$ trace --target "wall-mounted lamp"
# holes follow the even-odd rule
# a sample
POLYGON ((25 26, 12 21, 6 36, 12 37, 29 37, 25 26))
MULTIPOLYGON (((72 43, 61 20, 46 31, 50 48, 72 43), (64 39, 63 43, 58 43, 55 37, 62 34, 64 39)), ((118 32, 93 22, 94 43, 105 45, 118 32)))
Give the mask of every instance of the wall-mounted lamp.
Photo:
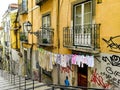
POLYGON ((102 3, 102 0, 97 0, 97 4, 98 4, 102 3))
POLYGON ((32 24, 28 21, 24 24, 25 26, 25 28, 29 33, 32 28, 32 24))

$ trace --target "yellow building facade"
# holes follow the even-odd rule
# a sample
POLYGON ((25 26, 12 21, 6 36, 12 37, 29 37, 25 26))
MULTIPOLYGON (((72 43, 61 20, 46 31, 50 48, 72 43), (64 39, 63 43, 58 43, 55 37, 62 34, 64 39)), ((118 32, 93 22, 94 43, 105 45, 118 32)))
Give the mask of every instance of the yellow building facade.
POLYGON ((102 88, 110 88, 114 85, 111 82, 119 86, 119 59, 119 32, 119 12, 120 4, 119 0, 114 1, 112 0, 28 0, 30 1, 24 0, 18 0, 21 7, 20 6, 19 20, 22 27, 20 32, 24 32, 26 36, 25 40, 21 41, 20 46, 21 44, 21 51, 23 55, 23 59, 22 63, 24 63, 24 74, 27 74, 29 77, 35 74, 38 80, 44 82, 49 83, 60 84, 64 84, 65 76, 69 76, 70 85, 77 86, 91 87, 102 88), (53 66, 52 70, 43 69, 44 68, 42 64, 43 63, 41 59, 42 56, 46 55, 44 63, 47 63, 46 59, 47 55, 46 53, 50 53, 51 58, 53 54, 62 55, 70 55, 83 57, 78 59, 78 61, 81 60, 78 66, 76 63, 71 65, 70 68, 63 68, 59 63, 53 66), (29 32, 25 29, 26 23, 28 21, 32 24, 32 28, 29 32), (87 59, 87 62, 83 61, 87 59), (82 62, 83 66, 80 65, 82 62), (38 68, 36 65, 37 62, 38 68), (68 70, 69 72, 65 71, 68 70))

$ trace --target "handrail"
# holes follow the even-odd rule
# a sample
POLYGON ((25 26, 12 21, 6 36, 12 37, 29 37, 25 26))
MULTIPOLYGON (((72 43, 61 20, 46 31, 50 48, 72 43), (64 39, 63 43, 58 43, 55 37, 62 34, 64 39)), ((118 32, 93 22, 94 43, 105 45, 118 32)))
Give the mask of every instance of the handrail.
POLYGON ((51 87, 52 87, 52 90, 54 90, 54 88, 60 88, 70 90, 68 89, 72 90, 71 89, 77 90, 75 89, 83 89, 96 90, 109 90, 111 89, 106 89, 96 88, 92 88, 80 86, 67 86, 63 85, 51 84, 46 84, 51 87))

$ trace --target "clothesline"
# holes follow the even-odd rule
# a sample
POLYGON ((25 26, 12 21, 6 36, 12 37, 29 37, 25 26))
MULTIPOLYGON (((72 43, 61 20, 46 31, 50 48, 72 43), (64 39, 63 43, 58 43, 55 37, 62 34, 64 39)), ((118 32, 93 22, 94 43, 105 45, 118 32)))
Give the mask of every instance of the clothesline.
POLYGON ((53 69, 53 65, 58 64, 62 67, 67 67, 67 66, 71 67, 71 65, 78 65, 80 67, 84 67, 84 64, 88 65, 88 67, 94 67, 94 56, 90 55, 92 56, 86 55, 85 56, 83 55, 69 54, 58 54, 45 50, 41 48, 38 49, 40 53, 38 54, 40 55, 39 60, 39 64, 42 68, 48 70, 46 71, 51 71, 53 69), (46 60, 46 64, 45 62, 46 60))

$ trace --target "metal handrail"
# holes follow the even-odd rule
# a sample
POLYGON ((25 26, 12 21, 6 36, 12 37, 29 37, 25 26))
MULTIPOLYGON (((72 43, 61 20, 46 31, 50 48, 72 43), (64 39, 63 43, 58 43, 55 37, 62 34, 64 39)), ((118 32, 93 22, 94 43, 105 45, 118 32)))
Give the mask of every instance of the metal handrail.
POLYGON ((68 86, 62 85, 52 84, 48 84, 48 86, 52 87, 52 90, 55 90, 55 88, 65 89, 70 90, 76 90, 80 89, 85 90, 111 90, 109 89, 96 88, 92 88, 80 86, 68 86))

